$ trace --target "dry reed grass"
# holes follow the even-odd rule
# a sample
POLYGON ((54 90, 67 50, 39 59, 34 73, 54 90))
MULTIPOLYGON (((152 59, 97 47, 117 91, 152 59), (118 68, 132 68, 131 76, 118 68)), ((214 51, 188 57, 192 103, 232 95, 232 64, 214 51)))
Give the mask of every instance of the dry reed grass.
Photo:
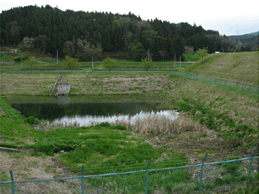
POLYGON ((142 135, 159 135, 168 136, 172 137, 183 132, 190 131, 200 131, 205 130, 206 127, 197 122, 193 121, 187 114, 180 114, 176 119, 172 120, 172 119, 165 116, 157 117, 147 117, 143 119, 139 119, 136 123, 132 124, 129 120, 117 121, 112 124, 117 125, 123 125, 127 127, 127 129, 131 130, 132 132, 141 134, 142 135))
POLYGON ((34 125, 34 128, 40 131, 44 131, 46 132, 51 130, 60 129, 67 129, 80 127, 81 126, 77 123, 54 123, 49 121, 43 120, 38 125, 34 125))

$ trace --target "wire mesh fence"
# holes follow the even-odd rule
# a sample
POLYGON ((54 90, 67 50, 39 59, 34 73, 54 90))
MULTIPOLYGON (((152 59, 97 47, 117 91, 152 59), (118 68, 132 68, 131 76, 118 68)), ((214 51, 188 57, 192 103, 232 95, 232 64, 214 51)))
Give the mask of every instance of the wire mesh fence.
POLYGON ((239 158, 235 157, 224 161, 206 163, 206 159, 210 156, 205 156, 200 164, 188 166, 181 166, 186 160, 178 158, 174 159, 151 161, 140 163, 135 162, 104 165, 99 165, 85 169, 83 165, 81 168, 81 176, 38 180, 14 180, 19 175, 20 171, 10 171, 10 181, 0 182, 0 193, 218 193, 234 191, 238 189, 251 188, 256 188, 259 183, 258 174, 258 158, 257 148, 250 158, 239 158), (136 171, 126 171, 134 169, 136 171))
POLYGON ((185 77, 191 79, 208 83, 213 84, 231 89, 236 91, 240 91, 240 92, 252 95, 257 95, 258 97, 259 86, 248 85, 248 84, 238 82, 234 82, 226 80, 213 78, 195 74, 191 74, 177 71, 172 71, 171 73, 174 75, 185 77))

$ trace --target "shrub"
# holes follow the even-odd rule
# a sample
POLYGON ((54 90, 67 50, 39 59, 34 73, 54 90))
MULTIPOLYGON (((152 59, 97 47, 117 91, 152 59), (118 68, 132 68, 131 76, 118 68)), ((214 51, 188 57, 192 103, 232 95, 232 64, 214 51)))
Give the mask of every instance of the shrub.
POLYGON ((126 126, 120 125, 116 125, 111 128, 121 130, 126 130, 127 129, 126 126))
POLYGON ((66 56, 64 61, 63 62, 64 64, 63 69, 73 70, 74 69, 78 69, 80 68, 80 64, 78 63, 78 59, 71 58, 68 56, 66 56))
POLYGON ((38 121, 40 120, 32 116, 31 116, 27 118, 26 117, 25 122, 26 122, 30 124, 39 124, 40 121, 38 121))
POLYGON ((147 58, 143 59, 141 64, 146 71, 151 70, 149 69, 153 66, 153 62, 151 57, 149 58, 149 62, 147 58))
POLYGON ((98 125, 96 126, 105 127, 110 127, 112 125, 107 122, 103 122, 98 125))
POLYGON ((103 62, 103 67, 108 69, 110 73, 110 70, 115 68, 119 67, 119 63, 114 59, 112 59, 110 57, 106 58, 103 62))
POLYGON ((39 66, 38 61, 39 60, 34 57, 35 56, 30 56, 25 62, 25 63, 24 67, 32 70, 33 69, 37 69, 39 66))

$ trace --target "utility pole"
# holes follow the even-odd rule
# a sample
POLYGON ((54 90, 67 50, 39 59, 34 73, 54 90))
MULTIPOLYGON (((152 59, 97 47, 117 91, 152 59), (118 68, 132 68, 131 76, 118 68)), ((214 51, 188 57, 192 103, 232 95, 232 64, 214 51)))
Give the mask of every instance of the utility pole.
POLYGON ((181 67, 181 56, 180 58, 180 69, 181 67))
POLYGON ((92 58, 92 71, 94 67, 93 66, 93 55, 92 58))
POLYGON ((174 58, 174 64, 175 66, 176 55, 175 53, 174 58))
POLYGON ((58 49, 57 51, 57 65, 58 63, 58 49))

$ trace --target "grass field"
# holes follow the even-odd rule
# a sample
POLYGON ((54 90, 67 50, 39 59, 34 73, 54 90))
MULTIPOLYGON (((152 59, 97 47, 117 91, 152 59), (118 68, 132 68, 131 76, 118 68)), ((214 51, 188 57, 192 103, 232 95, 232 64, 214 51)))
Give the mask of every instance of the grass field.
POLYGON ((1 91, 0 95, 50 95, 51 92, 58 77, 58 75, 52 74, 53 75, 49 74, 48 75, 44 74, 31 74, 26 75, 20 74, 16 74, 15 76, 12 74, 1 74, 0 81, 1 79, 1 83, 0 87, 1 91))
POLYGON ((228 53, 212 54, 202 60, 195 63, 187 67, 184 71, 189 73, 193 73, 227 80, 236 82, 249 84, 257 86, 259 83, 259 77, 258 79, 259 71, 259 63, 258 52, 239 52, 237 53, 228 53))
POLYGON ((160 92, 166 80, 166 74, 136 74, 138 73, 126 74, 121 73, 119 74, 95 74, 90 74, 86 75, 82 74, 78 75, 64 75, 63 81, 70 82, 71 86, 70 95, 79 95, 100 94, 129 94, 134 93, 147 94, 154 94, 160 92))
MULTIPOLYGON (((128 74, 122 73, 108 73, 104 74, 96 73, 86 74, 84 73, 76 74, 72 72, 67 72, 69 73, 64 73, 63 82, 70 82, 70 90, 69 95, 89 95, 100 94, 98 95, 107 94, 133 94, 131 93, 140 94, 150 95, 156 94, 161 91, 162 87, 166 80, 167 74, 163 73, 158 74, 152 73, 132 73, 128 74)), ((10 73, 12 74, 4 73, 1 74, 1 86, 0 84, 1 91, 1 95, 50 95, 53 88, 55 82, 58 76, 59 72, 51 74, 47 73, 40 73, 36 72, 34 73, 10 73)))
MULTIPOLYGON (((48 58, 44 57, 46 58, 39 58, 39 70, 62 70, 63 68, 63 60, 61 59, 60 58, 58 64, 55 58, 48 58)), ((126 60, 117 60, 117 62, 121 65, 117 68, 113 70, 135 71, 142 71, 145 69, 141 66, 141 62, 138 62, 126 60)), ((165 71, 176 70, 176 69, 175 65, 180 68, 180 63, 176 62, 174 66, 174 61, 169 61, 165 62, 161 61, 163 62, 154 62, 154 63, 153 67, 149 70, 154 71, 165 71)), ((102 61, 94 61, 92 65, 92 62, 80 62, 80 66, 81 66, 80 70, 90 70, 94 69, 96 71, 101 70, 105 70, 102 65, 102 61)), ((15 62, 17 63, 9 64, 0 64, 1 70, 24 70, 23 63, 21 62, 15 62)), ((13 57, 13 55, 0 53, 1 55, 1 61, 12 61, 13 57)), ((183 69, 192 63, 182 63, 181 66, 183 69)))

